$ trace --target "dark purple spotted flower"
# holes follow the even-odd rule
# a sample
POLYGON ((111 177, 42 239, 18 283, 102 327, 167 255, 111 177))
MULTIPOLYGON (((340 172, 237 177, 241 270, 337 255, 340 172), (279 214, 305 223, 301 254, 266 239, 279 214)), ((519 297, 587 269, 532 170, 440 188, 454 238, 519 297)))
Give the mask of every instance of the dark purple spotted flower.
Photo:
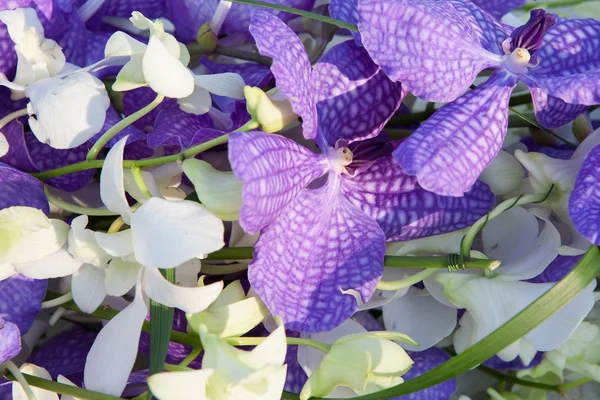
POLYGON ((489 210, 493 203, 493 197, 486 185, 479 184, 462 199, 437 196, 422 189, 413 177, 406 176, 390 156, 394 146, 378 133, 401 103, 403 92, 400 83, 391 82, 370 59, 364 49, 347 40, 332 49, 312 68, 298 37, 278 18, 268 13, 256 12, 253 17, 250 29, 262 54, 273 58, 272 70, 279 89, 290 101, 294 111, 302 117, 304 136, 316 141, 322 152, 317 154, 284 137, 260 132, 233 133, 230 140, 229 157, 233 171, 244 183, 240 223, 248 233, 261 233, 255 248, 254 260, 249 269, 249 281, 273 314, 281 316, 289 329, 307 332, 330 330, 352 315, 357 309, 357 293, 365 302, 370 298, 382 274, 385 239, 404 240, 450 231, 466 226, 489 210))
POLYGON ((592 105, 600 102, 600 21, 591 19, 567 20, 541 10, 533 10, 528 23, 515 29, 501 23, 469 1, 451 0, 360 0, 359 5, 359 29, 363 43, 372 58, 393 81, 400 81, 414 94, 429 101, 453 101, 467 89, 483 69, 494 69, 488 81, 439 110, 399 147, 393 155, 407 174, 416 176, 421 186, 438 194, 460 196, 469 189, 500 149, 507 129, 508 100, 519 79, 530 87, 537 120, 545 127, 554 128, 568 123, 592 105))
POLYGON ((577 176, 574 188, 569 198, 569 215, 577 231, 595 245, 600 245, 600 145, 596 145, 587 155, 577 176))

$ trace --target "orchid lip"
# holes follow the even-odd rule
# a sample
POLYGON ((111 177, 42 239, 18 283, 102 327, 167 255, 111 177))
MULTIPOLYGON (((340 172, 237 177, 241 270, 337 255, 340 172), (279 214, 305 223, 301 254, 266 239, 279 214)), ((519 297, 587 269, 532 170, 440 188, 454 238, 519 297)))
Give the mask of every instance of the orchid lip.
POLYGON ((348 174, 346 167, 353 162, 353 154, 351 150, 347 147, 338 147, 337 144, 335 148, 331 147, 327 148, 327 157, 330 166, 333 171, 338 174, 348 174))

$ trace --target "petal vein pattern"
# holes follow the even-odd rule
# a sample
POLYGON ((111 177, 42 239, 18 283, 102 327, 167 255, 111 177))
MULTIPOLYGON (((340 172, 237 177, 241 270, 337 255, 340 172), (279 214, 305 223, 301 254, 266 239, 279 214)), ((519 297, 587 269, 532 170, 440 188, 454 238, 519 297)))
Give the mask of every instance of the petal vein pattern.
POLYGON ((242 190, 243 202, 240 214, 240 222, 245 231, 249 233, 256 233, 274 220, 284 207, 290 203, 305 186, 326 172, 327 165, 324 158, 310 151, 289 139, 276 135, 267 134, 260 132, 232 133, 229 142, 229 158, 233 171, 237 177, 245 182, 242 190))
POLYGON ((255 259, 249 267, 249 281, 272 313, 281 317, 289 329, 307 332, 316 332, 330 330, 352 315, 358 309, 356 300, 351 294, 345 294, 341 291, 351 289, 358 291, 365 302, 370 298, 383 272, 383 257, 385 253, 384 234, 374 221, 339 194, 339 181, 333 175, 327 184, 317 189, 306 189, 267 227, 263 230, 255 248, 255 259))
POLYGON ((569 215, 577 231, 584 236, 591 242, 596 245, 600 245, 600 145, 596 145, 588 154, 577 177, 574 189, 569 198, 569 215))

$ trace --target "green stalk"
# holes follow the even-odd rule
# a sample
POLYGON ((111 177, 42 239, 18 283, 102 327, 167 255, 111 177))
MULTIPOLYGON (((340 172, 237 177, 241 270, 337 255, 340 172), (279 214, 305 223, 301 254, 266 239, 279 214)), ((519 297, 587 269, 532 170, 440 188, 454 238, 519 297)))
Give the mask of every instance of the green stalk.
POLYGON ((48 187, 44 187, 44 192, 49 202, 69 212, 77 214, 92 216, 118 216, 119 214, 113 212, 107 209, 97 208, 89 208, 75 205, 62 200, 49 191, 48 187))
POLYGON ((543 127, 534 119, 535 117, 531 118, 525 115, 520 113, 513 108, 509 106, 509 111, 516 115, 518 117, 525 121, 530 125, 537 128, 550 135, 562 142, 574 148, 577 148, 577 145, 563 138, 551 130, 543 127))

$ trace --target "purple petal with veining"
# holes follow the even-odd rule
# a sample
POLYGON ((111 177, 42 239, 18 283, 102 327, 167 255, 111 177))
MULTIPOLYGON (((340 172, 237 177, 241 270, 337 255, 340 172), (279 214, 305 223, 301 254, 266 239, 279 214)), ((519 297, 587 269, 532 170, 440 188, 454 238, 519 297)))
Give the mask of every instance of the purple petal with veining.
POLYGON ((485 366, 499 370, 507 370, 516 371, 529 368, 532 368, 540 364, 544 356, 544 352, 537 352, 535 356, 531 362, 527 366, 523 365, 522 361, 518 357, 511 361, 506 362, 502 360, 496 355, 489 359, 483 363, 485 366))
POLYGON ((13 206, 24 206, 37 208, 41 210, 47 215, 49 212, 49 204, 44 193, 42 183, 29 175, 1 162, 0 163, 0 210, 13 206))
POLYGON ((419 186, 415 177, 406 175, 392 157, 384 157, 379 159, 368 169, 352 178, 343 178, 342 191, 348 200, 377 222, 383 231, 387 239, 395 241, 408 240, 454 231, 471 225, 495 206, 495 197, 485 184, 478 182, 462 197, 441 196, 427 191, 419 186))
POLYGON ((317 189, 305 189, 279 215, 273 222, 263 229, 255 247, 254 259, 248 270, 250 283, 265 303, 271 313, 281 317, 289 329, 309 333, 331 330, 353 314, 358 307, 354 295, 341 291, 351 289, 359 293, 365 303, 371 296, 383 272, 383 258, 385 249, 383 232, 374 221, 340 195, 336 176, 330 175, 328 183, 317 189))
POLYGON ((212 120, 208 114, 200 115, 189 114, 181 110, 177 105, 173 107, 165 108, 158 114, 155 122, 153 131, 148 134, 147 140, 149 147, 154 149, 162 145, 174 145, 179 146, 183 149, 205 142, 225 134, 225 132, 215 129, 212 120))
POLYGON ((102 11, 105 16, 110 16, 127 18, 131 17, 131 13, 134 11, 140 11, 145 17, 153 19, 165 16, 167 0, 105 0, 102 11))
MULTIPOLYGON (((287 364, 286 380, 284 390, 294 393, 299 394, 302 388, 308 379, 307 375, 302 368, 297 357, 298 349, 298 345, 288 345, 284 364, 287 364)), ((289 331, 286 331, 286 337, 298 337, 300 336, 297 332, 289 331)))
POLYGON ((402 84, 389 80, 379 67, 375 65, 364 48, 357 46, 351 39, 336 46, 326 53, 314 67, 313 78, 316 91, 315 98, 318 116, 318 133, 317 140, 321 146, 326 145, 333 147, 338 139, 344 139, 350 142, 370 138, 376 136, 398 108, 405 94, 402 84))
MULTIPOLYGON (((41 172, 84 161, 91 146, 88 142, 74 148, 66 150, 60 150, 51 147, 38 141, 36 137, 31 133, 27 133, 24 138, 31 159, 35 164, 37 170, 41 172)), ((73 173, 49 179, 44 182, 51 186, 67 191, 75 191, 80 189, 92 180, 95 172, 93 169, 73 173)))
POLYGON ((29 362, 46 369, 54 380, 60 374, 64 376, 83 371, 84 369, 87 355, 97 335, 97 332, 80 327, 74 327, 55 336, 45 343, 34 352, 28 361, 29 362))
POLYGON ((217 7, 219 0, 170 0, 166 2, 168 18, 175 24, 176 28, 175 35, 177 39, 185 43, 195 41, 198 30, 202 24, 210 21, 217 7))
POLYGON ((581 258, 581 256, 565 256, 559 255, 542 273, 535 277, 528 280, 526 282, 539 283, 558 282, 568 274, 575 266, 581 258))
POLYGON ((502 72, 495 72, 488 81, 454 101, 442 107, 395 150, 394 156, 406 174, 417 176, 419 184, 425 189, 441 195, 454 196, 461 196, 468 191, 501 148, 507 130, 508 114, 508 101, 516 82, 514 77, 506 75, 502 72))
MULTIPOLYGON (((407 382, 437 367, 450 360, 450 357, 444 350, 433 347, 421 352, 407 352, 414 362, 412 368, 402 376, 407 382)), ((456 379, 451 379, 419 391, 397 398, 404 400, 448 400, 457 388, 456 379)))
MULTIPOLYGON (((156 93, 147 87, 140 88, 125 92, 123 99, 124 115, 128 116, 136 112, 152 102, 156 97, 156 93)), ((132 124, 138 128, 147 131, 148 128, 153 126, 158 113, 164 108, 165 108, 177 105, 176 100, 167 98, 153 110, 132 124)))
POLYGON ((214 74, 230 72, 239 74, 247 85, 263 88, 273 82, 273 75, 268 67, 257 63, 228 64, 220 63, 216 63, 204 57, 201 62, 207 69, 209 73, 214 74))
POLYGON ((368 311, 358 311, 352 318, 357 322, 363 326, 367 331, 381 331, 385 329, 380 322, 368 311))
POLYGON ((587 110, 589 106, 577 104, 572 104, 566 103, 559 98, 549 95, 541 89, 531 87, 531 91, 536 119, 541 125, 547 128, 557 128, 570 122, 587 110))
POLYGON ((526 0, 471 0, 473 3, 485 11, 499 20, 503 16, 514 9, 521 7, 526 4, 526 0))
POLYGON ((360 18, 358 26, 363 44, 373 59, 392 80, 402 82, 415 95, 429 101, 452 101, 469 87, 479 72, 487 68, 499 65, 501 43, 511 33, 509 29, 471 3, 457 0, 364 0, 359 3, 359 12, 360 18))
POLYGON ((295 33, 278 18, 270 13, 262 10, 254 13, 250 27, 250 32, 254 38, 260 53, 273 59, 271 70, 275 77, 277 86, 290 102, 295 113, 303 118, 303 133, 306 139, 315 139, 317 127, 317 120, 313 89, 312 67, 303 45, 295 33))
POLYGON ((589 240, 596 245, 600 245, 600 145, 596 145, 587 155, 577 176, 574 189, 571 194, 569 200, 569 215, 577 231, 589 240))
POLYGON ((557 17, 556 25, 549 30, 544 37, 542 47, 537 55, 540 61, 539 65, 535 68, 530 69, 529 73, 533 80, 532 85, 541 89, 551 95, 569 103, 584 105, 592 105, 600 103, 600 39, 600 21, 592 19, 575 19, 569 20, 557 17))
POLYGON ((15 324, 0 318, 0 365, 18 355, 21 349, 21 335, 19 329, 15 324))
MULTIPOLYGON (((125 389, 122 394, 122 397, 131 398, 139 395, 147 390, 147 379, 149 375, 149 370, 145 369, 145 370, 136 371, 131 373, 129 378, 125 389)), ((201 368, 198 364, 195 368, 201 368)))
MULTIPOLYGON (((329 5, 329 12, 332 17, 352 24, 357 25, 359 20, 358 5, 358 0, 332 0, 329 5)), ((353 37, 357 45, 362 45, 359 32, 350 31, 350 33, 353 37)))
POLYGON ((47 286, 47 280, 39 280, 28 278, 20 274, 16 274, 4 280, 0 281, 0 319, 11 322, 18 326, 21 333, 24 334, 29 330, 37 314, 41 308, 41 303, 45 297, 47 286))
POLYGON ((278 135, 256 132, 231 133, 229 143, 229 158, 232 169, 236 176, 244 181, 243 192, 243 201, 240 213, 240 222, 245 232, 256 233, 273 221, 288 204, 294 200, 301 190, 314 180, 325 173, 327 166, 322 156, 315 154, 291 140, 278 135))

